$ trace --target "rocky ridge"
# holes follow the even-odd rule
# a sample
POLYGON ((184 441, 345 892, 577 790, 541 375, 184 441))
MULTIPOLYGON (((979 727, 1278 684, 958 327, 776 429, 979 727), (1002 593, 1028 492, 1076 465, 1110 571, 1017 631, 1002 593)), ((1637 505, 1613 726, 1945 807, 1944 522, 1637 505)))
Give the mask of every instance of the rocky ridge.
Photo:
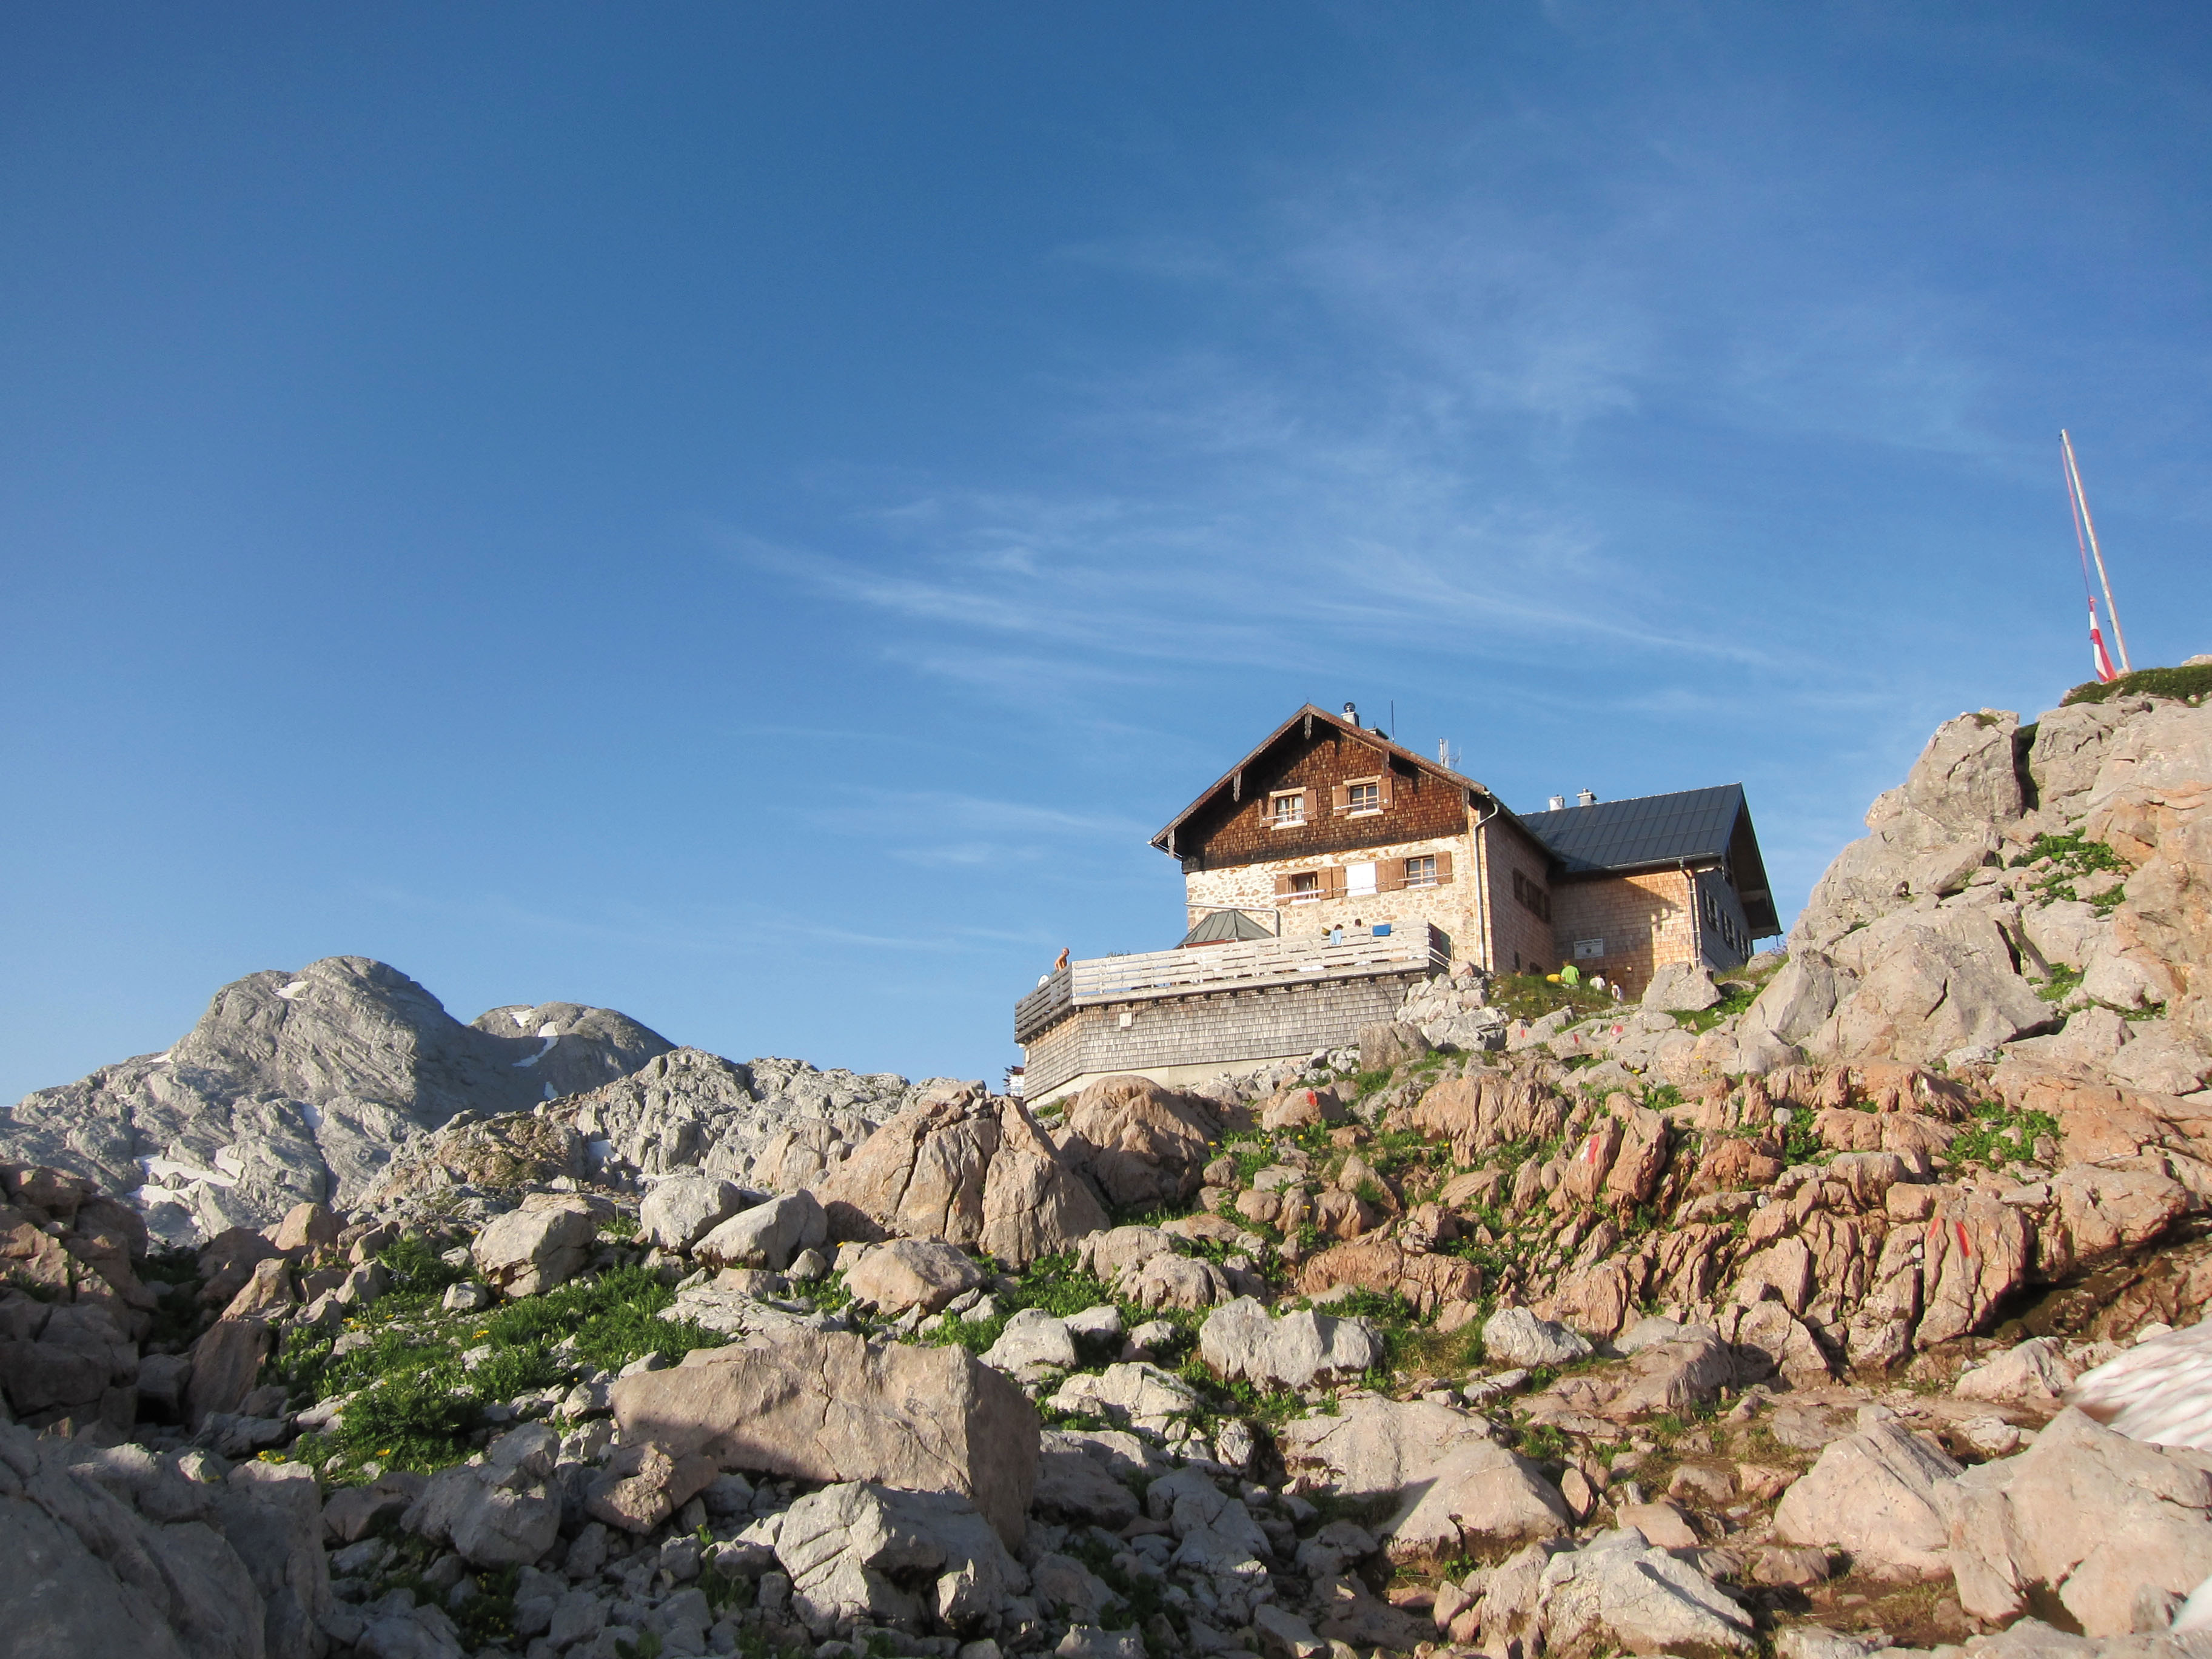
POLYGON ((73 1651, 117 1630, 164 1652, 343 1655, 1079 1654, 1753 1654, 2179 1655, 2196 1642, 2185 1599, 2212 1574, 2212 1451, 2132 1437, 2104 1378, 2198 1364, 2212 1147, 2203 1004, 2212 710, 2126 689, 2024 726, 1995 710, 1949 723, 1818 888, 1788 952, 1728 977, 1673 975, 1632 1008, 1533 980, 1434 981, 1350 1049, 1182 1093, 1116 1078, 1042 1115, 974 1085, 857 1078, 663 1048, 566 1092, 408 1133, 343 1213, 311 1201, 184 1252, 149 1244, 135 1207, 51 1167, 6 1170, 0 1358, 0 1522, 28 1540, 41 1571, 0 1590, 9 1626, 73 1651), (173 1565, 190 1549, 229 1590, 228 1623, 198 1609, 173 1565))

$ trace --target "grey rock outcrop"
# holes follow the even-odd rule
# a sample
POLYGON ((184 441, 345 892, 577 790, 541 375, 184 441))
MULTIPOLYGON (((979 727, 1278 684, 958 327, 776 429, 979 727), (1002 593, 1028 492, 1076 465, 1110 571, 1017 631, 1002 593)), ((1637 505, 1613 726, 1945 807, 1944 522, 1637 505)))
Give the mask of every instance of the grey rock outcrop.
POLYGON ((1941 1577, 1949 1570, 1944 1553, 1950 1534, 1936 1489, 1959 1477, 1959 1464, 1893 1420, 1881 1420, 1826 1446, 1811 1470, 1789 1488, 1776 1512, 1775 1535, 1783 1542, 1839 1547, 1850 1552, 1855 1567, 1875 1576, 1904 1579, 1941 1577))
POLYGON ((1200 1329, 1199 1350, 1201 1361, 1225 1381, 1246 1380, 1261 1388, 1299 1389, 1358 1376, 1382 1361, 1384 1351, 1381 1337, 1368 1320, 1339 1317, 1306 1310, 1273 1318, 1256 1297, 1237 1298, 1212 1311, 1200 1329))
POLYGON ((76 1083, 36 1091, 0 1115, 0 1156, 77 1171, 104 1188, 134 1194, 157 1236, 185 1243, 236 1225, 264 1226, 301 1202, 325 1200, 346 1208, 378 1178, 400 1143, 463 1112, 506 1113, 621 1074, 668 1050, 666 1041, 619 1013, 562 1003, 492 1012, 471 1026, 453 1018, 428 991, 394 969, 363 957, 324 958, 295 973, 258 972, 223 988, 193 1030, 167 1051, 105 1066, 76 1083))
POLYGON ((39 1659, 118 1653, 150 1659, 308 1659, 320 1649, 315 1621, 329 1608, 329 1587, 315 1511, 294 1501, 315 1489, 311 1473, 298 1466, 253 1465, 222 1485, 189 1478, 175 1461, 128 1446, 101 1453, 63 1438, 37 1438, 23 1427, 0 1426, 0 1543, 10 1568, 0 1576, 0 1625, 10 1651, 39 1659))
POLYGON ((477 1269, 489 1284, 510 1297, 529 1297, 556 1286, 579 1273, 587 1260, 599 1220, 586 1202, 552 1194, 532 1196, 523 1207, 498 1217, 479 1232, 470 1249, 477 1269))
POLYGON ((675 1368, 623 1377, 610 1387, 610 1399, 624 1441, 655 1440, 675 1456, 702 1451, 722 1468, 830 1482, 871 1481, 915 1491, 950 1492, 969 1499, 1011 1546, 1020 1541, 1037 1468, 1040 1426, 1036 1409, 1011 1381, 957 1346, 878 1346, 850 1334, 792 1332, 771 1346, 694 1350, 675 1368))
POLYGON ((957 1632, 995 1626, 1009 1599, 1030 1589, 1030 1576, 1008 1552, 992 1527, 965 1499, 945 1493, 902 1492, 872 1483, 831 1485, 798 1501, 784 1516, 776 1538, 776 1558, 792 1580, 792 1607, 817 1637, 858 1620, 915 1630, 932 1624, 957 1632))
POLYGON ((1097 1199, 1018 1100, 989 1097, 979 1085, 933 1087, 875 1134, 825 1180, 819 1192, 837 1237, 880 1237, 884 1232, 933 1239, 980 1250, 1018 1266, 1072 1247, 1078 1239, 1106 1225, 1107 1217, 1097 1199))

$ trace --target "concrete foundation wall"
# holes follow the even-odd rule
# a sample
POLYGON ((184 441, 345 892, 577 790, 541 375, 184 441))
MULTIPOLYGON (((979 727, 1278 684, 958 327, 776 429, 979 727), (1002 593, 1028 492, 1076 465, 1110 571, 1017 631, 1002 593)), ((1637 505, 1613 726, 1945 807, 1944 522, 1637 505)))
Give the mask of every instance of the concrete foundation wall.
POLYGON ((1118 1073, 1151 1074, 1166 1068, 1207 1067, 1224 1071, 1353 1043, 1361 1025, 1393 1018, 1408 988, 1425 975, 1410 971, 1405 974, 1079 1007, 1026 1047, 1025 1091, 1031 1103, 1042 1103, 1078 1079, 1118 1073))

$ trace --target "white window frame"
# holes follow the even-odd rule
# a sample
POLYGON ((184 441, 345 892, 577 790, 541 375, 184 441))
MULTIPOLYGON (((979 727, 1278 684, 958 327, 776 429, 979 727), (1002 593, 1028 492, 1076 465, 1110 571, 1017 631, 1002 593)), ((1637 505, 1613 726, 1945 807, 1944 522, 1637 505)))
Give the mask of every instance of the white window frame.
POLYGON ((1309 822, 1305 808, 1306 789, 1271 792, 1269 799, 1269 826, 1271 830, 1304 826, 1309 822), (1286 801, 1294 803, 1295 816, 1285 816, 1282 811, 1282 804, 1286 801))
POLYGON ((1381 803, 1382 782, 1379 775, 1370 778, 1349 781, 1346 784, 1347 804, 1346 817, 1380 816, 1383 809, 1381 803), (1371 805, 1359 805, 1355 803, 1354 792, 1371 789, 1375 793, 1371 805))

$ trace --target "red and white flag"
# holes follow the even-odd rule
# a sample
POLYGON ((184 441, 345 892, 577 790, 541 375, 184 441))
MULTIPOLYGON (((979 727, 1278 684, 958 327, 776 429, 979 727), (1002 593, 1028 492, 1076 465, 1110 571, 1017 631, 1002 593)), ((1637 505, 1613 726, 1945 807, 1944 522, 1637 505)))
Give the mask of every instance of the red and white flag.
POLYGON ((2113 666, 2102 636, 2094 597, 2088 599, 2089 632, 2094 672, 2100 683, 2109 683, 2119 678, 2113 666))

